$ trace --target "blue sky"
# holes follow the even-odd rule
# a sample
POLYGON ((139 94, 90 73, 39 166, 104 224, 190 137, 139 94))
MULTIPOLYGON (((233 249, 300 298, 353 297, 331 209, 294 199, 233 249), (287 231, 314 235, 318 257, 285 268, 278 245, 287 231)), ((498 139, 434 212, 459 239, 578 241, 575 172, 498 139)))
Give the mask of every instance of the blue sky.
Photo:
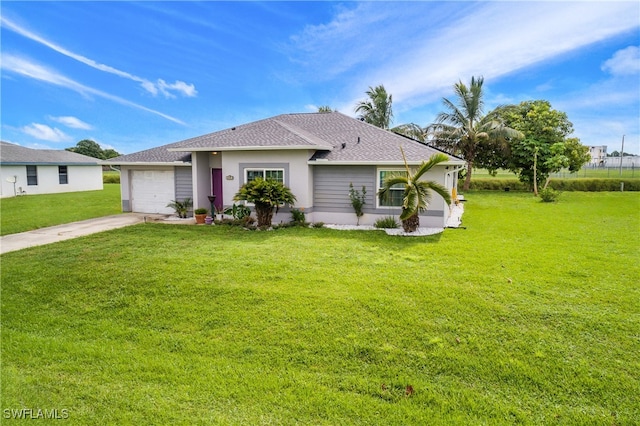
POLYGON ((34 148, 64 149, 86 138, 123 153, 130 153, 283 113, 315 111, 324 104, 354 117, 354 107, 369 87, 383 84, 393 96, 394 125, 411 122, 429 125, 442 109, 442 97, 454 100, 452 85, 459 81, 468 82, 472 76, 484 76, 486 113, 497 105, 539 99, 549 100, 554 108, 565 112, 574 125, 574 135, 586 145, 608 145, 608 151, 618 150, 625 134, 625 151, 640 154, 640 2, 383 2, 133 2, 1 2, 1 140, 34 148))

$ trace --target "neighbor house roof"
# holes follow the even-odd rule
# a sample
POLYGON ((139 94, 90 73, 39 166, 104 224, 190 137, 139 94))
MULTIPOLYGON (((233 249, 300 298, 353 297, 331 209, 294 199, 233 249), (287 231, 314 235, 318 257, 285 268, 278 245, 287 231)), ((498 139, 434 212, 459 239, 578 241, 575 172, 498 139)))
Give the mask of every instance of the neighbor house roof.
MULTIPOLYGON (((142 162, 171 162, 184 157, 186 153, 198 151, 273 150, 277 149, 292 150, 301 149, 315 151, 309 160, 309 164, 386 164, 402 164, 401 146, 409 163, 418 163, 441 151, 416 141, 347 116, 338 112, 328 113, 308 113, 284 114, 185 140, 149 150, 112 159, 108 162, 116 164, 142 162)), ((450 156, 450 164, 464 164, 459 158, 450 156)))
POLYGON ((100 165, 102 160, 76 153, 64 150, 52 150, 32 149, 1 141, 0 144, 0 163, 4 165, 100 165))

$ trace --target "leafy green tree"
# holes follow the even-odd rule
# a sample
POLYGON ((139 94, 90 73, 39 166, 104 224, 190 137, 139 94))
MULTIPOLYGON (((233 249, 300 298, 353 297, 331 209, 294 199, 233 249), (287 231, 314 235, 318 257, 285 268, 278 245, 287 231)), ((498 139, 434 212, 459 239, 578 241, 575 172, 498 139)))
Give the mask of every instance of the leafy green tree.
POLYGON ((103 150, 103 156, 105 160, 108 159, 117 157, 122 155, 113 149, 105 149, 107 150, 103 150))
POLYGON ((73 152, 95 158, 102 159, 107 159, 116 157, 120 155, 118 152, 112 149, 103 150, 99 144, 92 140, 86 139, 79 141, 75 147, 66 148, 67 151, 73 152))
POLYGON ((321 106, 319 107, 318 108, 318 112, 321 113, 327 113, 335 111, 329 106, 321 106))
POLYGON ((482 87, 484 81, 482 77, 478 78, 472 77, 470 87, 460 81, 453 86, 457 97, 457 104, 445 98, 442 100, 447 111, 439 113, 434 123, 427 128, 434 144, 453 154, 462 156, 467 161, 467 170, 463 190, 469 189, 473 168, 476 164, 476 159, 483 148, 484 144, 490 144, 501 139, 521 138, 520 132, 504 125, 500 118, 493 113, 485 115, 483 111, 484 105, 482 87))
POLYGON ((517 105, 510 105, 497 108, 495 114, 503 120, 509 126, 521 132, 525 137, 509 141, 510 155, 508 161, 508 168, 518 175, 521 181, 529 184, 537 196, 537 189, 543 181, 547 181, 550 174, 567 167, 572 172, 578 171, 583 165, 589 161, 588 148, 581 145, 577 138, 567 138, 573 131, 573 126, 564 112, 554 110, 549 102, 544 100, 524 101, 517 105))
POLYGON ((254 204, 257 218, 257 227, 264 228, 271 226, 274 210, 276 214, 280 206, 286 204, 293 206, 296 200, 290 189, 280 182, 272 179, 263 180, 262 178, 258 178, 243 185, 234 196, 234 201, 246 201, 254 204))
POLYGON ((359 113, 359 117, 368 123, 384 129, 388 130, 393 117, 392 108, 392 95, 388 93, 382 84, 374 88, 370 87, 366 93, 369 99, 358 103, 355 109, 355 113, 359 113))
POLYGON ((377 195, 383 197, 387 196, 392 187, 398 187, 395 185, 400 185, 404 186, 403 199, 400 218, 405 232, 413 232, 419 228, 419 213, 426 211, 431 200, 431 193, 434 192, 441 196, 447 204, 451 204, 451 198, 448 190, 443 186, 435 182, 421 179, 428 171, 438 164, 448 160, 447 154, 435 154, 427 162, 423 161, 417 169, 413 170, 408 166, 404 152, 401 147, 406 171, 401 173, 392 173, 386 177, 377 195))

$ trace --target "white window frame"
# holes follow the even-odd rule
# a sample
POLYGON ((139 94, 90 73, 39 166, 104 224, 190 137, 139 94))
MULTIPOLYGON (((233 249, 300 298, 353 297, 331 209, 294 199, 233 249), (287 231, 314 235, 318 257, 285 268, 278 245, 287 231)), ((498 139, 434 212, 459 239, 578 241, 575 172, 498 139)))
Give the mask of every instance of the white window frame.
MULTIPOLYGON (((377 168, 376 173, 376 194, 381 188, 381 181, 382 183, 381 174, 383 172, 389 172, 393 173, 400 172, 405 172, 406 174, 406 169, 402 168, 390 167, 383 167, 381 168, 377 168)), ((376 195, 376 206, 377 208, 388 209, 394 209, 401 208, 403 205, 385 205, 381 204, 380 197, 376 195)), ((404 192, 404 188, 392 189, 390 190, 394 191, 400 191, 404 192)))
POLYGON ((249 182, 249 172, 262 172, 262 178, 266 180, 265 177, 268 172, 272 172, 274 171, 282 173, 282 179, 278 181, 285 185, 285 168, 259 167, 245 167, 244 170, 244 182, 245 184, 249 182))
POLYGON ((58 170, 59 184, 62 185, 67 185, 68 183, 68 166, 64 165, 65 166, 60 165, 59 167, 58 165, 58 170))

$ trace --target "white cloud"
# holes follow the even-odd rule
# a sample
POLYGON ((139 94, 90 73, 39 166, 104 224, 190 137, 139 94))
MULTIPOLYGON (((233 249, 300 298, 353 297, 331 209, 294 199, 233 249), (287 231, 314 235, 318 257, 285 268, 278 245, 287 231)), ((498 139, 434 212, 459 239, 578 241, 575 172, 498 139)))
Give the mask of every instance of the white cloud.
POLYGON ((625 75, 632 75, 640 73, 640 48, 636 46, 631 46, 618 51, 602 65, 602 70, 608 72, 614 76, 625 75))
POLYGON ((44 124, 32 123, 31 125, 25 126, 20 129, 24 133, 41 140, 52 142, 60 142, 69 141, 71 138, 63 132, 56 128, 52 128, 44 124))
POLYGON ((60 123, 70 128, 80 129, 85 130, 91 130, 94 128, 87 123, 86 123, 75 117, 69 116, 63 116, 57 117, 49 116, 48 118, 53 121, 60 123))
POLYGON ((84 96, 95 95, 112 101, 120 104, 148 112, 159 116, 176 123, 184 125, 184 122, 176 118, 152 109, 143 106, 111 94, 84 85, 46 68, 22 58, 12 55, 3 53, 0 65, 2 69, 31 78, 67 88, 76 92, 84 96))
POLYGON ((0 16, 0 22, 3 27, 45 46, 63 55, 82 63, 95 69, 137 82, 148 92, 155 96, 160 92, 167 98, 176 98, 170 91, 174 90, 183 95, 189 97, 194 97, 198 94, 193 84, 189 85, 181 81, 177 81, 172 85, 167 85, 161 78, 155 83, 149 80, 98 62, 94 60, 73 52, 46 39, 26 29, 11 21, 4 16, 0 16))
POLYGON ((384 84, 388 91, 393 94, 395 104, 406 103, 410 106, 422 105, 437 100, 459 80, 467 81, 473 75, 484 76, 486 80, 491 80, 638 27, 636 2, 460 2, 451 3, 411 2, 411 8, 383 6, 378 2, 356 3, 354 10, 338 12, 333 20, 323 25, 309 27, 291 39, 294 48, 293 59, 305 69, 317 71, 313 78, 348 78, 352 97, 345 105, 355 105, 369 85, 384 84))
POLYGON ((163 80, 159 78, 155 86, 165 97, 170 98, 176 98, 170 91, 175 91, 181 93, 187 97, 194 97, 198 94, 193 84, 188 84, 182 81, 177 81, 171 85, 167 83, 163 80))

